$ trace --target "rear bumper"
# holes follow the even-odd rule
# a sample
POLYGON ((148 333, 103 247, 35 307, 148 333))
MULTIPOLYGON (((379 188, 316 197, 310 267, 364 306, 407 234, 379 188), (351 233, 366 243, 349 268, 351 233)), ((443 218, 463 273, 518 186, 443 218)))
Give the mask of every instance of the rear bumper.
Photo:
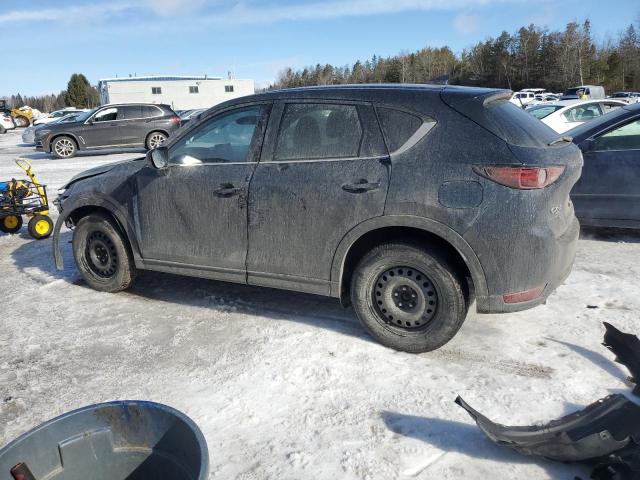
MULTIPOLYGON (((545 247, 540 253, 540 263, 546 265, 543 270, 538 269, 535 275, 529 270, 514 268, 508 265, 503 265, 500 271, 492 272, 493 275, 500 275, 509 270, 508 274, 511 286, 510 291, 500 292, 490 292, 490 296, 476 297, 477 313, 505 313, 521 311, 543 304, 556 288, 562 284, 571 272, 573 266, 580 229, 579 221, 574 217, 569 227, 562 236, 555 238, 550 234, 547 239, 545 247), (535 286, 544 286, 544 288, 540 296, 532 300, 519 303, 504 303, 503 295, 526 290, 535 286)), ((504 248, 519 249, 527 253, 527 245, 509 245, 504 248)))

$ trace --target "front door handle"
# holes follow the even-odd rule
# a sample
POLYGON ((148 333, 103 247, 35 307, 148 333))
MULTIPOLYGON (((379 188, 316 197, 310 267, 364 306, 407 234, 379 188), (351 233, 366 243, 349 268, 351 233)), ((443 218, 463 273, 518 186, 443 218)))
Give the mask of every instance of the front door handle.
POLYGON ((214 190, 214 194, 219 197, 226 198, 234 196, 240 194, 244 189, 238 187, 234 187, 234 185, 229 183, 224 183, 226 184, 221 184, 219 189, 214 190))
POLYGON ((350 193, 364 193, 368 191, 376 190, 380 188, 380 182, 369 182, 364 179, 359 179, 352 183, 343 184, 342 189, 350 193))

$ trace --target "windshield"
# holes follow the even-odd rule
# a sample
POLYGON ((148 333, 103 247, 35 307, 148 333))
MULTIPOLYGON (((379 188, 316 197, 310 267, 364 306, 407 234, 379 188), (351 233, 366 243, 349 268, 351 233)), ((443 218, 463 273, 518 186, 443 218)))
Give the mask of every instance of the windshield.
POLYGON ((71 121, 76 121, 81 122, 85 121, 92 115, 97 111, 97 108, 84 112, 78 113, 74 120, 71 121))

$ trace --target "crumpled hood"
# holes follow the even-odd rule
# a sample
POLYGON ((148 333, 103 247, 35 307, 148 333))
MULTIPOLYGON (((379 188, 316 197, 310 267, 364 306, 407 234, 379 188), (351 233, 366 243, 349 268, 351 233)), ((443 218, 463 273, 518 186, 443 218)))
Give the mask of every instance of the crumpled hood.
POLYGON ((111 163, 83 171, 71 178, 62 188, 67 189, 73 184, 78 181, 104 174, 113 170, 122 170, 128 172, 132 170, 132 166, 137 166, 140 162, 145 160, 145 157, 141 157, 133 160, 127 160, 111 163))

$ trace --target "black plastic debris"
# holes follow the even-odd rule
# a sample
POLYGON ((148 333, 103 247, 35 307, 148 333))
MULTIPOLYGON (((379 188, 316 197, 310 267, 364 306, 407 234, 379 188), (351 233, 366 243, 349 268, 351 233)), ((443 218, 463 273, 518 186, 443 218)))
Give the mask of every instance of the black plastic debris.
POLYGON ((574 462, 603 457, 629 446, 638 446, 640 442, 640 407, 622 395, 617 394, 606 397, 588 406, 584 409, 543 425, 529 426, 507 426, 495 423, 472 408, 459 396, 455 402, 468 412, 480 428, 494 443, 511 448, 525 455, 541 456, 553 460, 574 462))
POLYGON ((622 332, 607 322, 603 322, 606 329, 603 345, 616 355, 615 361, 627 367, 631 374, 630 381, 636 384, 633 394, 640 395, 640 385, 637 384, 640 382, 640 340, 634 335, 622 332))

